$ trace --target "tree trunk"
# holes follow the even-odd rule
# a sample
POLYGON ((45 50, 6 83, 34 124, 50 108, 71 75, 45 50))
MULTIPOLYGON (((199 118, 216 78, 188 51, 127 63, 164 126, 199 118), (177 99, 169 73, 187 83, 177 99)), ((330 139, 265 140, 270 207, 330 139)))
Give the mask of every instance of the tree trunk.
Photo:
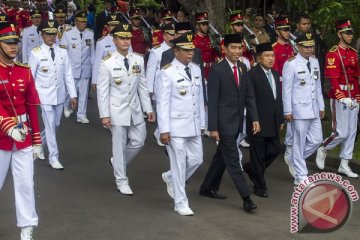
POLYGON ((212 25, 222 34, 224 33, 224 28, 226 19, 225 18, 225 0, 200 0, 194 1, 182 0, 178 0, 178 1, 189 13, 191 17, 194 17, 195 13, 205 11, 207 11, 209 15, 209 20, 212 25))

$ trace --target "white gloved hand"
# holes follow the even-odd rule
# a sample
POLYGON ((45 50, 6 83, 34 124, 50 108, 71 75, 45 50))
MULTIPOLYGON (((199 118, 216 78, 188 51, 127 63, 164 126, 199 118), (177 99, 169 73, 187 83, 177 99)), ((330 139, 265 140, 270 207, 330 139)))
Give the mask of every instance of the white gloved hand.
POLYGON ((351 108, 353 107, 353 100, 350 98, 343 98, 338 101, 346 106, 346 107, 351 108))
POLYGON ((41 146, 42 145, 33 145, 33 159, 36 160, 36 159, 45 160, 45 158, 43 150, 41 146))
POLYGON ((7 135, 11 137, 14 141, 21 142, 23 142, 25 139, 24 140, 23 135, 21 131, 19 130, 21 129, 16 128, 16 126, 13 127, 8 130, 7 135))

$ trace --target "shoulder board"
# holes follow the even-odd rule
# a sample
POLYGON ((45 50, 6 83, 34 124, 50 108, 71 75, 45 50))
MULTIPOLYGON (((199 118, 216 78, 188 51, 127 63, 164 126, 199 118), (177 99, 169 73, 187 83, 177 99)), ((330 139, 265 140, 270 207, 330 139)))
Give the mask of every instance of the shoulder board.
POLYGON ((104 37, 104 36, 100 38, 97 40, 97 42, 105 38, 104 37))
POLYGON ((31 67, 27 64, 22 63, 18 62, 13 63, 18 66, 25 67, 25 68, 29 68, 31 67))
POLYGON ((71 27, 67 29, 66 30, 67 33, 69 31, 72 30, 72 27, 71 27))
POLYGON ((153 32, 160 32, 162 30, 158 29, 154 29, 153 32))
POLYGON ((333 52, 337 51, 338 47, 338 45, 334 45, 329 51, 329 52, 333 52))
POLYGON ((170 63, 165 65, 160 69, 165 69, 169 68, 172 64, 170 63))
POLYGON ((276 42, 272 44, 272 47, 276 46, 278 43, 279 42, 276 42))
POLYGON ((295 56, 291 57, 286 61, 290 62, 295 59, 295 56))
POLYGON ((37 47, 31 50, 34 52, 38 52, 42 49, 39 47, 37 47))
POLYGON ((87 28, 88 31, 93 32, 93 30, 89 28, 87 28))
POLYGON ((143 58, 143 56, 137 53, 133 52, 132 53, 133 55, 143 58))
POLYGON ((312 58, 316 60, 317 60, 317 57, 315 55, 311 55, 313 56, 309 56, 312 58))
POLYGON ((162 45, 158 45, 156 46, 152 47, 155 49, 156 49, 160 47, 162 45))
POLYGON ((112 56, 111 53, 109 53, 103 57, 102 60, 105 61, 107 60, 112 56))
POLYGON ((356 49, 350 46, 349 48, 356 52, 358 52, 356 49))
POLYGON ((67 49, 65 45, 59 45, 60 48, 67 49))

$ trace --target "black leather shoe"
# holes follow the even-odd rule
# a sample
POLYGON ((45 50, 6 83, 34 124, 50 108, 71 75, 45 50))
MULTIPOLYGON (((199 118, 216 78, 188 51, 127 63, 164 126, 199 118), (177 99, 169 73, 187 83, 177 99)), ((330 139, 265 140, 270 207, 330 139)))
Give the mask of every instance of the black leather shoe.
POLYGON ((199 192, 200 195, 203 196, 216 199, 220 199, 222 200, 228 198, 224 195, 220 195, 222 194, 217 193, 217 191, 212 190, 208 191, 204 190, 201 189, 199 192))
POLYGON ((249 198, 248 197, 245 201, 244 199, 243 205, 243 209, 248 212, 250 212, 252 210, 256 209, 257 207, 253 201, 249 198))
POLYGON ((266 190, 254 190, 254 194, 258 196, 259 197, 264 198, 268 198, 269 196, 269 195, 266 190))

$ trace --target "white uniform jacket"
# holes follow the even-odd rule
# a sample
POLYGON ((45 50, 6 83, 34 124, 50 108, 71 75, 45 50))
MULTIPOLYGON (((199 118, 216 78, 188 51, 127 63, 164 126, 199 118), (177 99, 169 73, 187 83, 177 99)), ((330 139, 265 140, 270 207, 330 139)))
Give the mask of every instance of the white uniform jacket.
POLYGON ((307 60, 298 53, 295 58, 287 60, 283 69, 283 81, 282 86, 284 115, 292 114, 294 119, 313 119, 319 117, 319 111, 324 109, 324 102, 322 94, 321 83, 320 69, 318 60, 313 57, 309 58, 311 69, 310 73, 307 67, 308 60, 307 60))
POLYGON ((63 49, 56 45, 53 45, 56 60, 52 61, 50 47, 44 43, 41 46, 32 50, 29 59, 29 63, 31 70, 40 99, 41 104, 56 105, 61 104, 65 102, 66 92, 67 91, 71 98, 77 97, 73 76, 66 49, 63 49))
POLYGON ((146 74, 147 85, 150 93, 154 93, 154 87, 160 76, 160 62, 162 57, 162 53, 170 48, 170 46, 166 44, 165 40, 164 42, 157 47, 151 49, 147 65, 146 74))
POLYGON ((90 78, 94 55, 94 35, 92 31, 86 28, 82 33, 82 39, 80 36, 80 31, 75 27, 74 27, 67 30, 63 35, 60 41, 60 45, 64 46, 67 49, 69 58, 72 68, 74 78, 90 78))
POLYGON ((28 63, 28 61, 31 50, 41 45, 43 41, 38 32, 37 31, 37 27, 34 25, 31 26, 24 29, 21 42, 22 60, 23 63, 28 63))
POLYGON ((113 37, 110 35, 108 35, 98 40, 96 44, 93 68, 92 69, 92 84, 97 84, 97 78, 98 76, 100 63, 103 57, 107 55, 109 53, 116 51, 116 47, 113 41, 113 37))
POLYGON ((128 53, 129 71, 127 71, 124 62, 124 56, 117 51, 115 51, 101 60, 99 71, 97 86, 97 95, 100 118, 109 117, 111 118, 111 124, 121 126, 130 126, 132 122, 135 125, 144 122, 144 117, 143 112, 153 112, 148 90, 146 84, 144 68, 144 61, 142 56, 134 53, 128 53))
POLYGON ((165 133, 169 132, 172 137, 192 137, 201 135, 201 129, 205 129, 205 114, 203 92, 200 67, 193 63, 188 64, 191 74, 191 78, 190 80, 185 71, 185 66, 175 58, 170 65, 165 65, 161 71, 161 77, 159 82, 157 82, 156 92, 157 96, 157 102, 158 124, 160 133, 165 133))

